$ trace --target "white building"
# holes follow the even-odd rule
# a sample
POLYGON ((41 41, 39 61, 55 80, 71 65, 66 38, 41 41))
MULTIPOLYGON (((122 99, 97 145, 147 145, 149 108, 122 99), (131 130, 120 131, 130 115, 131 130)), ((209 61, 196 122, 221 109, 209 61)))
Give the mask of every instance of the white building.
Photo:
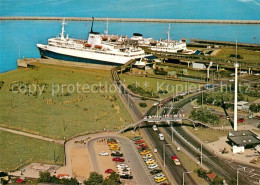
POLYGON ((237 104, 237 109, 240 110, 249 110, 249 102, 245 101, 239 101, 237 104))

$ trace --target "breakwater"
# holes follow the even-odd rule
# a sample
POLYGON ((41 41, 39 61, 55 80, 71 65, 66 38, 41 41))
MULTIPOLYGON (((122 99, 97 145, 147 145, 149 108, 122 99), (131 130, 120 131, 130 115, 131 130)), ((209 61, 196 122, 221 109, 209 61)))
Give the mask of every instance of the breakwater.
MULTIPOLYGON (((197 23, 216 24, 260 24, 260 20, 225 20, 197 19, 153 19, 133 18, 95 18, 95 21, 100 21, 119 22, 144 22, 163 23, 197 23)), ((22 17, 18 16, 20 17, 0 17, 0 20, 53 20, 53 21, 57 20, 61 20, 65 18, 68 21, 90 21, 93 19, 90 17, 22 17)))

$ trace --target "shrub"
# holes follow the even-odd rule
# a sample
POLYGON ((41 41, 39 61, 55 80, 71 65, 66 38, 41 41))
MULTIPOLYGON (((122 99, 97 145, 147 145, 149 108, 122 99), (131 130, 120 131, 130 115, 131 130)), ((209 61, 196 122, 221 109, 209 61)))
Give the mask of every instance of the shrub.
POLYGON ((140 101, 139 106, 145 108, 143 107, 147 107, 147 104, 145 102, 141 102, 140 101))

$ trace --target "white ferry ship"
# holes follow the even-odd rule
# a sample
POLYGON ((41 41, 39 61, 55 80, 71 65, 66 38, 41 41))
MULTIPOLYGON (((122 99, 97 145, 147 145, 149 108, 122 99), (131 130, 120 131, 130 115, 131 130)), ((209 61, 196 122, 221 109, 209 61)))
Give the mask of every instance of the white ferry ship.
POLYGON ((48 44, 46 45, 41 44, 37 44, 41 57, 44 58, 58 59, 62 60, 73 61, 91 63, 97 64, 112 65, 122 65, 133 59, 138 59, 150 56, 152 55, 146 55, 143 49, 139 47, 136 47, 128 45, 120 45, 115 43, 109 42, 102 42, 102 36, 97 32, 93 32, 93 27, 94 17, 93 19, 91 28, 91 32, 89 34, 88 40, 84 40, 69 38, 68 33, 66 37, 64 36, 65 30, 64 31, 65 24, 65 20, 63 20, 62 25, 62 30, 59 37, 53 38, 48 39, 48 44))
POLYGON ((136 33, 133 34, 133 37, 129 38, 132 40, 137 42, 138 46, 142 46, 147 48, 153 51, 160 52, 174 53, 191 54, 195 52, 192 50, 188 50, 186 40, 183 39, 179 41, 171 40, 170 37, 170 24, 167 32, 168 38, 167 40, 162 40, 158 41, 154 40, 151 38, 143 38, 142 34, 136 33))

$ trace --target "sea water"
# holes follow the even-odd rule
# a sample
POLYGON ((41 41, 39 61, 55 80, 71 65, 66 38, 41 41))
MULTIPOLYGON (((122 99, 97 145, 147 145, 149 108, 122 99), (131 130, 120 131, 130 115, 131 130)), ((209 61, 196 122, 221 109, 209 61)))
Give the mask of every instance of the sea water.
MULTIPOLYGON (((260 0, 199 0, 173 0, 175 1, 163 0, 154 1, 148 0, 137 1, 123 0, 120 1, 116 0, 62 0, 19 0, 6 0, 4 1, 0 0, 0 16, 50 16, 73 17, 111 17, 134 18, 153 18, 186 19, 241 19, 260 20, 260 0)), ((0 21, 0 73, 16 69, 17 65, 16 60, 20 58, 40 57, 36 44, 39 43, 47 44, 47 39, 53 37, 58 36, 61 30, 60 21, 0 21)), ((260 43, 260 25, 239 25, 217 24, 188 24, 180 23, 178 24, 171 24, 171 38, 177 40, 184 38, 190 39, 191 38, 215 40, 232 41, 238 40, 238 42, 253 43, 260 43)), ((111 22, 109 25, 109 33, 131 36, 135 32, 141 33, 146 37, 151 37, 155 39, 167 38, 166 31, 169 24, 155 23, 135 23, 111 22)), ((66 27, 66 34, 68 33, 70 37, 83 39, 87 39, 91 24, 87 22, 70 21, 66 27)), ((94 31, 103 32, 106 28, 105 22, 96 22, 94 26, 94 31)))

